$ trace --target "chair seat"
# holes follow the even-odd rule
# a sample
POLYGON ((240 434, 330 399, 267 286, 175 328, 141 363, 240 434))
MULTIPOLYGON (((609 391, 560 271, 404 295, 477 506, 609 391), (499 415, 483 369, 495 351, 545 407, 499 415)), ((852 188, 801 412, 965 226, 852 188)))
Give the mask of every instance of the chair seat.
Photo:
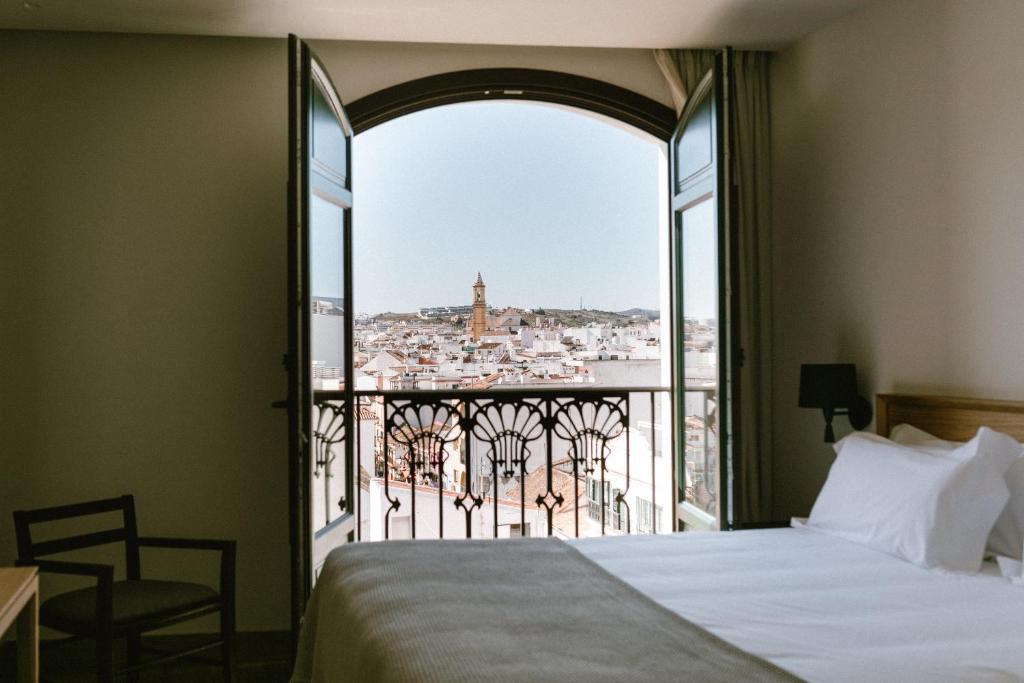
MULTIPOLYGON (((219 594, 209 587, 199 584, 173 581, 153 580, 115 581, 112 588, 113 600, 113 624, 115 631, 152 620, 184 613, 219 602, 219 594)), ((97 632, 96 613, 96 586, 56 595, 42 603, 39 614, 41 624, 67 633, 79 635, 93 635, 97 632)))

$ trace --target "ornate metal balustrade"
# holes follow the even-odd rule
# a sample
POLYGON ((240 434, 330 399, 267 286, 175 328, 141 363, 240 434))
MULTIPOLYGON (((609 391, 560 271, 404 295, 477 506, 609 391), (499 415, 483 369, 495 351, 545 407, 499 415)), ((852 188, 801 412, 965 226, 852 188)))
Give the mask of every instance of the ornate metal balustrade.
MULTIPOLYGON (((324 506, 338 505, 356 515, 358 539, 477 537, 557 535, 571 536, 638 533, 636 502, 648 509, 668 511, 659 529, 672 529, 677 492, 675 458, 661 428, 668 428, 670 391, 662 388, 556 387, 517 389, 379 392, 356 391, 353 433, 357 461, 345 470, 356 478, 354 505, 331 499, 330 481, 337 458, 344 453, 344 402, 340 392, 316 392, 315 403, 320 415, 314 430, 315 475, 324 477, 324 506)), ((691 419, 709 421, 705 392, 705 413, 691 419)))
POLYGON ((332 399, 322 396, 313 405, 314 424, 312 430, 313 478, 320 481, 323 492, 321 503, 324 509, 325 523, 329 523, 337 515, 335 511, 343 511, 348 507, 344 496, 332 501, 332 483, 336 476, 334 464, 337 458, 343 455, 341 446, 345 438, 344 399, 332 399))

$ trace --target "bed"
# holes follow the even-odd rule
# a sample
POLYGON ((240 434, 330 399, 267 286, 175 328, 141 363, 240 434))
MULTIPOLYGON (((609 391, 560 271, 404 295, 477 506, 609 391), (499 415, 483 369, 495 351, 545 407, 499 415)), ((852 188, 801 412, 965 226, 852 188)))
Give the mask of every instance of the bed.
MULTIPOLYGON (((510 541, 412 541, 344 546, 333 553, 320 577, 305 619, 293 681, 622 681, 787 681, 995 681, 1024 680, 1024 584, 1007 576, 1007 566, 986 561, 976 575, 935 571, 799 524, 789 528, 709 534, 692 533, 571 540, 529 539, 510 541)), ((965 440, 983 424, 1024 440, 1024 403, 885 394, 877 398, 877 431, 885 437, 896 424, 910 423, 944 439, 965 440)))

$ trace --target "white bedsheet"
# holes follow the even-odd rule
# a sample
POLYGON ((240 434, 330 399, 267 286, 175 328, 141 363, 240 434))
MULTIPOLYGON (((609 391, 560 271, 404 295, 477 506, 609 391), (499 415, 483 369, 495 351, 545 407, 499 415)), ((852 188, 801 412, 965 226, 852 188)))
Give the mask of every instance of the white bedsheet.
POLYGON ((658 603, 741 648, 809 681, 1024 681, 1024 586, 1002 577, 993 563, 987 563, 980 575, 957 575, 926 570, 894 557, 808 529, 771 529, 725 533, 689 533, 655 536, 610 537, 569 541, 578 550, 658 603))

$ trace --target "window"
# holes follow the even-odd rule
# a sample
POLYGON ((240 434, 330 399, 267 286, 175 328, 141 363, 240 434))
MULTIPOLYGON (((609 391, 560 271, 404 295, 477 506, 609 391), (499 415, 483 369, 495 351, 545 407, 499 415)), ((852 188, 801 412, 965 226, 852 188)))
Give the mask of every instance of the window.
POLYGON ((652 505, 651 501, 638 497, 634 499, 637 518, 637 533, 645 534, 654 533, 660 533, 662 530, 662 524, 663 510, 661 505, 652 505))
POLYGON ((525 528, 520 524, 514 523, 509 525, 509 538, 522 537, 530 537, 530 524, 526 522, 525 528))
POLYGON ((346 500, 355 502, 357 523, 364 511, 385 510, 385 519, 370 519, 369 540, 388 537, 387 514, 437 509, 437 516, 412 515, 410 534, 427 538, 496 533, 514 519, 540 524, 533 501, 559 501, 560 510, 546 509, 555 533, 587 536, 624 528, 652 532, 673 527, 677 499, 709 518, 712 526, 727 496, 718 467, 722 411, 719 323, 724 323, 718 261, 721 249, 714 136, 717 111, 707 96, 707 77, 691 99, 695 103, 668 143, 599 117, 535 102, 499 100, 445 105, 416 111, 364 130, 346 147, 359 169, 360 211, 329 216, 315 193, 308 199, 313 215, 342 228, 322 235, 315 220, 310 241, 313 388, 321 394, 343 394, 352 414, 372 413, 371 439, 363 439, 350 424, 344 444, 351 471, 374 473, 346 500), (523 445, 525 430, 498 429, 500 440, 481 435, 479 416, 494 401, 479 391, 504 390, 523 406, 543 407, 535 443, 523 445), (607 414, 593 425, 551 427, 580 405, 607 414), (553 401, 530 393, 529 386, 573 385, 553 401), (632 511, 615 500, 619 495, 640 501, 632 511), (636 454, 651 454, 651 467, 637 467, 636 454), (677 435, 666 429, 675 407, 677 435), (669 386, 686 395, 670 402, 669 386), (673 453, 673 442, 690 446, 682 453, 673 453), (670 355, 679 374, 671 377, 670 355))
MULTIPOLYGON (((440 106, 402 116, 357 134, 353 144, 354 163, 358 166, 360 209, 353 213, 352 259, 354 316, 351 354, 357 391, 381 392, 362 399, 383 404, 385 392, 487 390, 513 391, 564 385, 570 390, 670 386, 668 336, 669 285, 668 150, 664 141, 610 119, 538 102, 489 101, 440 106)), ((642 478, 628 472, 627 454, 655 460, 658 482, 671 482, 673 464, 659 454, 668 448, 669 395, 655 391, 628 395, 621 412, 628 426, 603 443, 571 443, 573 437, 554 436, 549 464, 543 438, 530 444, 523 457, 511 451, 491 460, 495 446, 481 441, 479 435, 453 436, 443 468, 448 492, 486 496, 471 528, 490 532, 521 516, 517 508, 524 488, 528 515, 537 514, 534 500, 546 488, 544 468, 580 478, 579 502, 561 475, 554 485, 564 502, 554 519, 555 533, 586 536, 628 529, 629 519, 613 492, 653 497, 649 465, 642 478), (451 476, 448 471, 462 468, 469 476, 451 476)), ((407 448, 387 452, 392 481, 430 489, 435 480, 414 481, 407 448)), ((465 511, 444 506, 445 521, 418 516, 412 521, 417 537, 437 537, 440 524, 465 511)), ((450 430, 452 419, 442 424, 416 411, 411 430, 450 430)), ((382 538, 383 525, 371 520, 370 539, 382 538)), ((366 502, 366 509, 389 508, 385 500, 366 502)), ((368 489, 367 496, 388 496, 381 486, 368 489)), ((434 499, 416 510, 438 509, 434 499)), ((380 428, 374 437, 380 442, 388 436, 380 428)), ((465 410, 479 410, 482 404, 466 404, 465 410)), ((444 531, 463 535, 465 526, 444 531)))
POLYGON ((588 475, 587 480, 588 500, 593 503, 611 509, 614 499, 611 493, 611 486, 610 482, 604 482, 603 493, 600 479, 592 476, 588 475))

